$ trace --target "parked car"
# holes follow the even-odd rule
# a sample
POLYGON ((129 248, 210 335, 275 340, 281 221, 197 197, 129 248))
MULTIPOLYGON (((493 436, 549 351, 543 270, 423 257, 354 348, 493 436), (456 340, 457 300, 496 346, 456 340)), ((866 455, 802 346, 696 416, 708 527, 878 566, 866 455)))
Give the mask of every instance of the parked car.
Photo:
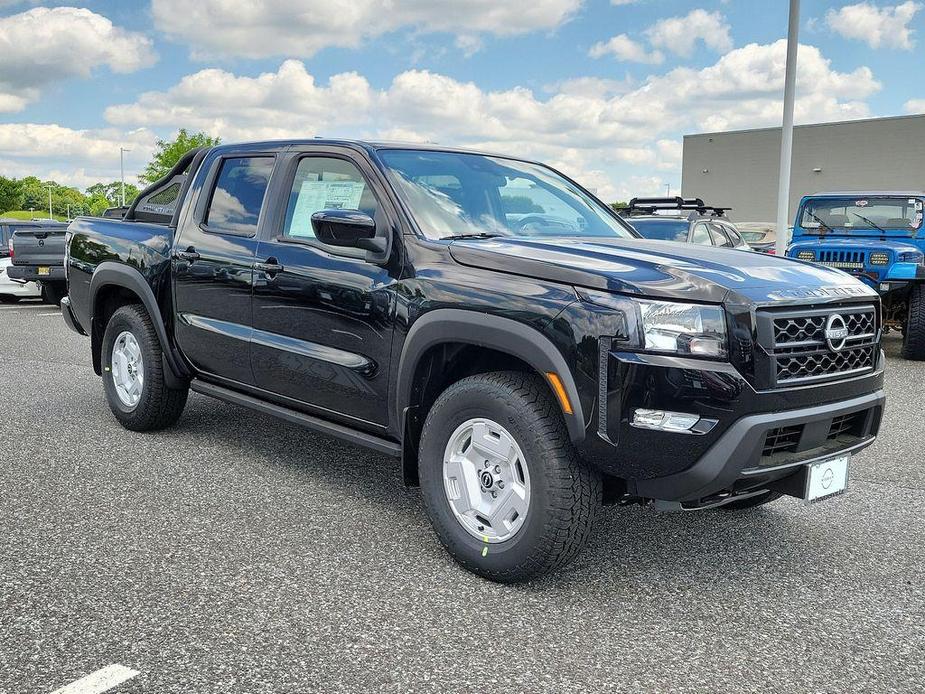
POLYGON ((41 294, 37 285, 33 282, 16 281, 9 278, 7 271, 11 264, 11 260, 0 251, 0 303, 13 303, 25 298, 38 298, 41 294))
POLYGON ((902 356, 911 360, 925 360, 925 230, 923 224, 924 193, 920 191, 891 191, 869 192, 848 191, 813 194, 802 198, 795 223, 792 243, 787 253, 791 257, 839 269, 852 275, 880 294, 885 328, 901 330, 903 335, 902 356))
POLYGON ((10 226, 12 232, 8 246, 12 263, 7 272, 10 279, 37 283, 44 301, 58 305, 66 290, 64 259, 65 235, 68 227, 66 223, 50 222, 23 222, 10 226))
POLYGON ((850 457, 875 440, 884 404, 879 310, 875 291, 843 273, 762 254, 642 240, 620 216, 572 181, 539 163, 431 146, 309 140, 217 146, 188 153, 167 177, 143 191, 123 220, 77 218, 67 250, 69 296, 61 304, 68 327, 89 337, 92 361, 113 415, 129 430, 148 431, 171 426, 182 414, 190 389, 397 457, 408 484, 420 484, 427 512, 442 543, 461 565, 492 580, 520 582, 569 562, 586 541, 601 502, 650 503, 667 510, 740 509, 769 503, 783 494, 814 500, 844 490, 850 457), (865 350, 863 358, 842 359, 842 340, 865 350), (817 322, 845 324, 846 334, 815 330, 817 322))
POLYGON ((640 235, 651 240, 672 241, 745 250, 750 250, 750 246, 742 237, 734 224, 723 216, 729 208, 710 207, 698 198, 670 197, 666 198, 633 198, 621 213, 640 235))
POLYGON ((738 230, 745 241, 755 250, 759 252, 774 254, 776 253, 776 223, 746 222, 738 222, 736 225, 738 230))

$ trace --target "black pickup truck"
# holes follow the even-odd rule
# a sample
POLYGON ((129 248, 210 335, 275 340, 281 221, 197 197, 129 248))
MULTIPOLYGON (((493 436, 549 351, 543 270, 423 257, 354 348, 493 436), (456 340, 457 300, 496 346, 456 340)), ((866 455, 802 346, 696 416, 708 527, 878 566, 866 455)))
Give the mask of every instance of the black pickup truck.
POLYGON ((69 327, 90 337, 93 363, 115 417, 128 429, 142 432, 172 425, 181 415, 190 389, 401 458, 406 483, 421 486, 428 515, 445 548, 465 567, 498 582, 527 580, 562 565, 579 552, 602 503, 651 503, 664 510, 741 509, 765 504, 785 494, 812 501, 844 490, 851 456, 874 441, 884 408, 880 305, 876 293, 846 274, 798 261, 733 250, 641 239, 619 216, 575 183, 548 167, 519 159, 426 146, 310 140, 219 146, 188 153, 166 178, 145 189, 122 220, 79 218, 70 227, 66 264, 70 293, 61 306, 69 327))

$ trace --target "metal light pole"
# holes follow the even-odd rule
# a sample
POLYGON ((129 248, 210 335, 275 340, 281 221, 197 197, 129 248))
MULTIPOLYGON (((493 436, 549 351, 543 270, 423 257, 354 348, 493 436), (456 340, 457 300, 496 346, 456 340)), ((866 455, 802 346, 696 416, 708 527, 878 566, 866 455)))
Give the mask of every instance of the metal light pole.
POLYGON ((790 0, 787 49, 781 142, 776 235, 776 255, 781 256, 785 255, 788 240, 790 183, 792 154, 794 107, 797 59, 800 0, 790 0))
POLYGON ((46 187, 48 188, 48 192, 49 198, 48 196, 49 206, 49 220, 54 220, 52 205, 52 192, 53 184, 49 183, 46 187))
POLYGON ((124 152, 129 152, 132 150, 120 147, 120 160, 121 182, 121 206, 125 207, 125 192, 124 169, 124 152))

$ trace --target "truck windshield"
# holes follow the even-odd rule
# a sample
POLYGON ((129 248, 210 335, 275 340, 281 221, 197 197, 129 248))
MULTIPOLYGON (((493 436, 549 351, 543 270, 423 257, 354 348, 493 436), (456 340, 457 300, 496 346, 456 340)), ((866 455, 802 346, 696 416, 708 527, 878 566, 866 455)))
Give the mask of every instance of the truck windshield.
POLYGON ((416 150, 382 150, 379 154, 388 171, 388 176, 409 208, 423 234, 430 239, 469 237, 564 237, 595 236, 631 238, 635 235, 606 208, 576 186, 546 167, 521 161, 475 154, 416 150))
POLYGON ((827 198, 806 201, 801 216, 801 227, 810 233, 825 233, 831 230, 900 231, 911 233, 921 227, 923 216, 923 201, 919 198, 852 197, 840 199, 827 198))

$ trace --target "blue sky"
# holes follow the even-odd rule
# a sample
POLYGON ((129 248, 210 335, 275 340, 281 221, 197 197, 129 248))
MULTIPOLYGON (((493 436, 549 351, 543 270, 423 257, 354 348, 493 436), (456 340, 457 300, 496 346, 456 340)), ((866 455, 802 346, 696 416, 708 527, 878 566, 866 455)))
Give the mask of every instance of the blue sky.
MULTIPOLYGON (((180 127, 206 130, 227 140, 319 135, 427 140, 519 154, 552 162, 610 200, 680 187, 681 137, 692 132, 765 126, 779 124, 787 3, 737 0, 542 0, 504 5, 493 0, 393 0, 250 0, 89 0, 71 4, 0 0, 0 174, 49 176, 79 187, 118 176, 119 145, 131 148, 126 167, 133 174, 143 167, 157 137, 168 137, 180 127)), ((924 1, 842 2, 803 0, 797 122, 813 122, 925 112, 924 1)))

